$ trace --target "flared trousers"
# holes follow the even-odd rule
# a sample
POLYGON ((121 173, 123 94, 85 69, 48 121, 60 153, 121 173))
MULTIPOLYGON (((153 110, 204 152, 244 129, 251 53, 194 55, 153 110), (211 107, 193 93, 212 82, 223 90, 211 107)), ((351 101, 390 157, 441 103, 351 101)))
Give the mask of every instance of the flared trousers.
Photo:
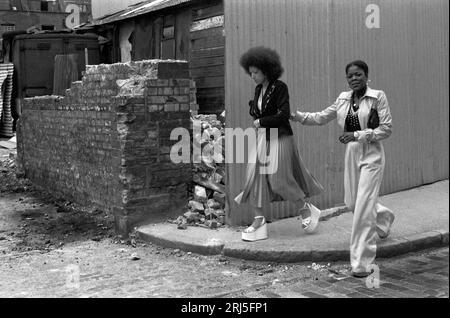
POLYGON ((377 236, 385 236, 389 233, 391 225, 394 220, 394 215, 392 211, 378 202, 378 198, 385 165, 385 156, 383 146, 381 142, 364 143, 355 142, 351 142, 346 145, 345 160, 344 185, 345 189, 345 203, 348 208, 353 211, 353 219, 350 246, 350 259, 353 272, 363 272, 370 271, 369 267, 373 262, 376 256, 377 242, 377 236))

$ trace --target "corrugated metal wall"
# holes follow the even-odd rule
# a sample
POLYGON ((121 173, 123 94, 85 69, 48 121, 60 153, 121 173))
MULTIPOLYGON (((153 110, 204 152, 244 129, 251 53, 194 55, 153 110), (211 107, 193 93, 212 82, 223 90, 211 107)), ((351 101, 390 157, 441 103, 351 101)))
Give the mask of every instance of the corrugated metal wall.
MULTIPOLYGON (((289 85, 291 109, 301 109, 305 111, 319 111, 332 104, 341 91, 349 90, 345 79, 345 65, 355 59, 364 59, 368 64, 372 88, 385 90, 393 117, 393 134, 384 143, 386 154, 386 167, 381 195, 448 178, 449 139, 448 24, 448 0, 264 0, 225 0, 226 63, 225 95, 227 127, 250 127, 252 121, 248 113, 248 101, 253 95, 254 83, 239 66, 239 57, 250 47, 264 45, 276 49, 280 54, 285 70, 281 79, 289 85), (380 10, 380 27, 368 29, 365 19, 372 13, 365 10, 369 4, 376 4, 380 10)), ((303 126, 293 123, 300 153, 307 166, 326 188, 324 194, 314 199, 321 209, 343 204, 343 166, 344 146, 336 140, 341 132, 335 120, 325 126, 303 126)), ((245 164, 229 164, 227 184, 230 204, 229 221, 234 224, 242 224, 251 220, 250 206, 240 207, 232 200, 243 188, 245 164)), ((292 209, 292 205, 285 203, 272 205, 271 214, 276 219, 281 209, 292 209)))

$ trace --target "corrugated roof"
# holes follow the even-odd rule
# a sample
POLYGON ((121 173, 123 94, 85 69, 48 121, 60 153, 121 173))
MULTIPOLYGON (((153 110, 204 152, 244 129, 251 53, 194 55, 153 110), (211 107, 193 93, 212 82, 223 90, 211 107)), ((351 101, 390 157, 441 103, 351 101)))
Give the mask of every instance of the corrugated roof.
POLYGON ((140 15, 160 10, 165 8, 172 7, 185 3, 190 2, 194 0, 152 0, 148 1, 144 1, 136 4, 131 5, 125 9, 118 12, 101 17, 92 21, 91 25, 101 25, 111 23, 113 22, 131 18, 140 15))

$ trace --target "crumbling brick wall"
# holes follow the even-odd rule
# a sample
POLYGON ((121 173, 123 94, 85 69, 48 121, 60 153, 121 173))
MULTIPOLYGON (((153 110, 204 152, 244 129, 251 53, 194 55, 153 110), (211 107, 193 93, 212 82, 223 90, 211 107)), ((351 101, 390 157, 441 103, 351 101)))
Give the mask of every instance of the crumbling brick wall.
POLYGON ((114 214, 117 231, 123 235, 129 234, 133 226, 146 221, 157 220, 179 214, 187 201, 187 183, 192 181, 191 164, 173 164, 169 155, 171 146, 178 141, 170 140, 171 129, 178 127, 190 128, 190 110, 199 108, 192 97, 195 86, 189 78, 188 63, 179 61, 148 60, 136 62, 88 66, 82 81, 74 82, 71 88, 66 91, 66 96, 45 96, 25 99, 17 131, 18 151, 18 166, 31 181, 55 193, 81 204, 89 203, 114 214))

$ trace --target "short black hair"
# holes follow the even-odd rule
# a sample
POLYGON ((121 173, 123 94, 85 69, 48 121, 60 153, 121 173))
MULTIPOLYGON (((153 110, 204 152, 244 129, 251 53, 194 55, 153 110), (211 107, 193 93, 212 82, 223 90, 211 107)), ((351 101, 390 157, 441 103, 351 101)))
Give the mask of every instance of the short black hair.
POLYGON ((263 72, 270 82, 279 78, 280 78, 284 71, 284 70, 281 64, 279 55, 275 50, 261 46, 251 48, 245 53, 241 56, 240 60, 240 64, 249 75, 250 73, 248 68, 252 66, 257 68, 263 72))
POLYGON ((352 66, 356 66, 360 68, 364 71, 365 75, 368 76, 369 70, 368 66, 364 61, 360 60, 356 60, 352 62, 348 63, 345 69, 347 75, 348 71, 348 69, 352 66))

